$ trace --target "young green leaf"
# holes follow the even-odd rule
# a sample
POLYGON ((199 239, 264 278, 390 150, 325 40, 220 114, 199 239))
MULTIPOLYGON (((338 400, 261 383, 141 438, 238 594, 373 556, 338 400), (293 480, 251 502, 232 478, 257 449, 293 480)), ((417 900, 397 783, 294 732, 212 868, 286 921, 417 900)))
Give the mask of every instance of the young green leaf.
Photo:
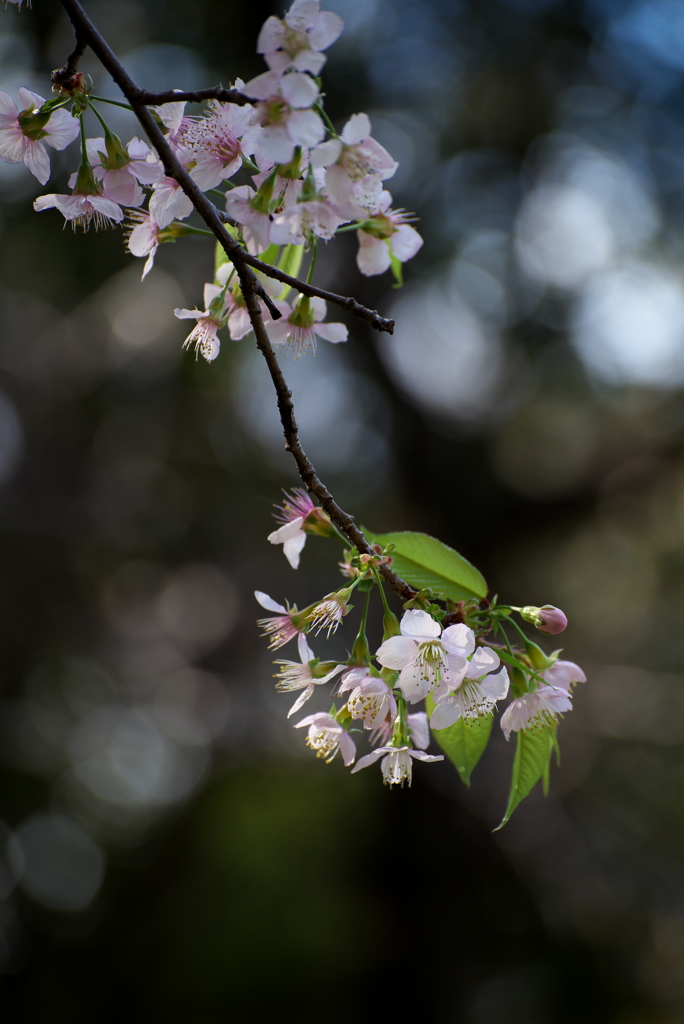
POLYGON ((513 767, 511 786, 507 808, 503 819, 495 831, 501 828, 509 819, 515 809, 528 794, 540 778, 546 779, 551 755, 556 745, 555 734, 555 724, 531 730, 520 730, 517 734, 517 744, 513 767))
MULTIPOLYGON (((436 740, 444 752, 456 767, 462 781, 469 786, 471 775, 485 749, 491 733, 494 716, 490 714, 472 719, 459 719, 452 725, 446 728, 432 731, 436 740)), ((429 715, 435 707, 434 702, 429 695, 426 704, 429 715)))
POLYGON ((385 546, 393 544, 391 569, 417 590, 430 588, 434 593, 456 601, 472 598, 483 599, 487 594, 487 585, 481 573, 469 562, 455 550, 427 534, 414 532, 402 532, 374 535, 368 531, 364 531, 370 542, 385 546))

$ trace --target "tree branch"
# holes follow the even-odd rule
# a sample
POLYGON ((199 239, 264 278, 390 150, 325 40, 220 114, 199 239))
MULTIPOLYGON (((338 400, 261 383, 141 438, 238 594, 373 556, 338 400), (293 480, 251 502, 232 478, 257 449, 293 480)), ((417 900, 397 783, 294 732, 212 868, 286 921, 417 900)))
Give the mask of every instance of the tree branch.
POLYGON ((248 105, 258 102, 235 89, 226 89, 220 85, 192 91, 170 90, 159 92, 152 92, 143 89, 139 90, 138 102, 148 105, 161 105, 173 102, 200 102, 212 99, 222 102, 228 102, 238 105, 248 105))
MULTIPOLYGON (((256 339, 256 343, 267 364, 276 393, 279 413, 288 451, 292 454, 302 481, 319 502, 332 521, 361 554, 375 554, 353 517, 342 510, 318 476, 300 441, 291 395, 266 330, 257 298, 262 298, 277 319, 280 315, 253 272, 257 269, 308 295, 319 296, 350 310, 381 330, 392 332, 394 324, 350 298, 342 297, 299 281, 248 254, 225 229, 220 215, 173 153, 157 123, 141 97, 147 95, 132 80, 111 49, 84 12, 78 0, 60 0, 75 29, 78 42, 75 52, 87 43, 122 91, 157 152, 168 176, 176 180, 221 245, 236 269, 256 339)), ((405 600, 411 599, 416 591, 384 564, 378 570, 397 594, 405 600)))

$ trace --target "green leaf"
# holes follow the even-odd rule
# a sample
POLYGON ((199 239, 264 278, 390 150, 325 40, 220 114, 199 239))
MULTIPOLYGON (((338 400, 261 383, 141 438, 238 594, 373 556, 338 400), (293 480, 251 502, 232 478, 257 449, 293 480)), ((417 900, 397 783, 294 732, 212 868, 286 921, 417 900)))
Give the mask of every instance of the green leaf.
POLYGON ((556 744, 555 723, 531 730, 520 730, 517 734, 517 745, 513 766, 510 795, 503 820, 495 831, 503 827, 521 801, 527 796, 539 779, 544 778, 546 788, 549 761, 556 744))
MULTIPOLYGON (((494 717, 493 713, 488 715, 470 719, 459 718, 453 725, 446 728, 432 731, 436 741, 455 766, 463 782, 469 786, 472 773, 484 751, 491 733, 494 717)), ((435 705, 430 695, 425 702, 430 715, 435 705)))
POLYGON ((304 251, 304 245, 287 244, 284 249, 280 259, 277 265, 280 270, 292 277, 297 277, 301 267, 304 251))
POLYGON ((480 572, 455 550, 427 534, 414 532, 401 532, 376 535, 364 530, 371 543, 378 543, 384 547, 393 543, 395 547, 391 554, 392 560, 391 569, 408 583, 419 590, 430 588, 437 594, 456 601, 472 598, 483 599, 487 594, 487 584, 480 572))
POLYGON ((501 659, 507 664, 524 672, 526 677, 528 676, 534 679, 539 683, 545 683, 544 679, 540 674, 536 672, 528 665, 519 660, 516 656, 497 646, 496 651, 501 659))

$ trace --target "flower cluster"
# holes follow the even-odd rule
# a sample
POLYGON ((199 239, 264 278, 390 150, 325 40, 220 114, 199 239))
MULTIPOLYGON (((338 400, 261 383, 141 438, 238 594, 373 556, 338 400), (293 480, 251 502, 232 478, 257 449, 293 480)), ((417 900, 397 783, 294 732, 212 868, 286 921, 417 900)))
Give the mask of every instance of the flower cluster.
MULTIPOLYGON (((369 116, 355 113, 338 133, 325 113, 319 79, 328 48, 338 37, 344 24, 336 14, 320 10, 320 0, 295 0, 283 19, 269 16, 258 37, 257 48, 269 69, 246 83, 237 79, 235 86, 249 101, 245 105, 211 100, 202 115, 187 114, 185 101, 169 102, 154 109, 170 149, 199 190, 224 197, 227 222, 249 252, 276 264, 284 247, 312 250, 309 284, 319 241, 328 241, 341 229, 356 229, 358 240, 357 266, 364 275, 380 274, 391 267, 400 283, 402 263, 415 255, 423 241, 403 211, 391 209, 392 199, 384 185, 399 165, 373 137, 369 116)), ((109 129, 97 104, 79 73, 71 92, 62 87, 60 98, 47 101, 26 89, 19 89, 19 107, 7 93, 0 93, 0 158, 14 163, 23 161, 43 185, 49 180, 50 164, 45 145, 63 149, 81 135, 81 162, 68 181, 71 192, 42 195, 33 203, 37 212, 55 207, 74 228, 102 227, 128 220, 128 252, 146 259, 142 279, 151 271, 159 244, 202 229, 186 222, 194 210, 192 199, 173 177, 168 176, 156 151, 136 137, 125 144, 109 129), (98 120, 98 137, 86 138, 85 115, 90 110, 98 120)), ((226 326, 233 340, 243 337, 251 327, 237 281, 229 280, 229 266, 206 287, 204 309, 176 309, 175 316, 197 320, 184 344, 212 362, 220 351, 218 332, 226 326)), ((275 346, 287 346, 297 354, 316 349, 318 338, 334 343, 346 341, 347 329, 342 323, 326 323, 326 302, 278 286, 272 294, 280 319, 265 315, 275 346)))
MULTIPOLYGON (((422 592, 407 604, 400 623, 387 605, 378 568, 393 561, 376 544, 369 554, 354 555, 346 550, 342 571, 352 581, 299 612, 296 606, 285 607, 258 590, 255 596, 261 605, 278 615, 258 621, 272 648, 278 648, 297 638, 300 661, 278 659, 277 690, 298 694, 287 716, 295 715, 325 684, 333 684, 333 706, 295 722, 295 728, 308 727, 307 744, 329 763, 340 750, 343 763, 355 772, 381 759, 382 778, 389 786, 411 784, 413 760, 432 762, 444 757, 427 753, 432 731, 439 742, 443 729, 474 729, 491 718, 499 703, 512 696, 499 721, 507 740, 514 732, 526 737, 547 730, 554 743, 557 718, 572 709, 572 686, 586 678, 577 664, 557 659, 560 652, 547 656, 511 621, 514 610, 542 632, 559 632, 560 622, 568 623, 561 611, 550 606, 517 608, 488 604, 446 602, 446 611, 422 592), (336 631, 351 610, 352 593, 356 589, 365 596, 361 622, 350 656, 344 662, 319 659, 309 645, 307 634, 336 631), (372 656, 366 633, 370 595, 379 587, 384 609, 384 637, 372 656), (512 624, 523 638, 523 649, 510 645, 505 631, 512 624), (356 761, 357 741, 366 734, 373 750, 356 761), (413 706, 425 700, 427 709, 410 713, 413 706)), ((288 495, 276 514, 282 525, 267 538, 274 544, 282 544, 291 566, 297 568, 308 533, 334 537, 337 533, 325 513, 302 489, 288 495)))

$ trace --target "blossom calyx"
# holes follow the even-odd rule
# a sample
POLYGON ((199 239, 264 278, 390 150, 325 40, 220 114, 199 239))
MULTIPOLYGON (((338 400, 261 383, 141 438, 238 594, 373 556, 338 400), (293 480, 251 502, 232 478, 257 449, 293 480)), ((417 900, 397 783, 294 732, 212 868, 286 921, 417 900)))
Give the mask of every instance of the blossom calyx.
POLYGON ((547 655, 533 642, 526 638, 524 644, 527 657, 533 669, 540 671, 544 671, 552 666, 558 658, 560 651, 554 652, 551 656, 547 655))

